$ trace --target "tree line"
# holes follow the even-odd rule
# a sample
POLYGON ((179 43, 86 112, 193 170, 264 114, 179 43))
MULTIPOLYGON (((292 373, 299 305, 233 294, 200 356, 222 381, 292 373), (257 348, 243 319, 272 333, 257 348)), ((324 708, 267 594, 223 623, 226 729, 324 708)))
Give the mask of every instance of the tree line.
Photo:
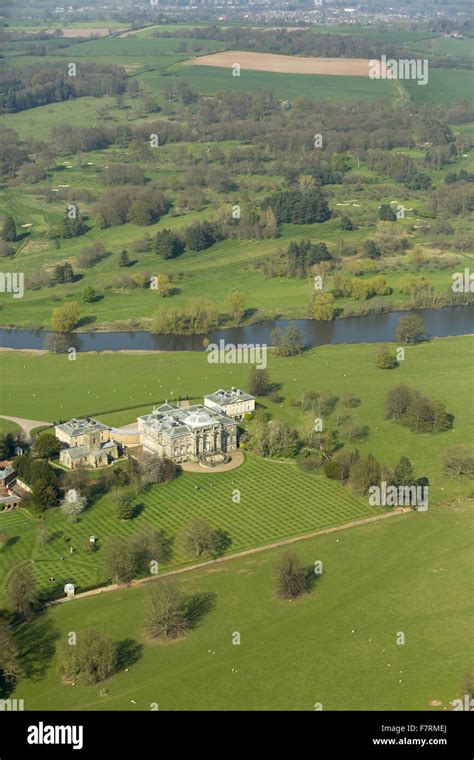
POLYGON ((65 62, 61 63, 51 63, 20 67, 0 73, 0 113, 13 113, 55 102, 86 96, 100 97, 121 94, 127 90, 127 78, 121 67, 110 65, 80 63, 77 68, 76 76, 69 76, 65 62))

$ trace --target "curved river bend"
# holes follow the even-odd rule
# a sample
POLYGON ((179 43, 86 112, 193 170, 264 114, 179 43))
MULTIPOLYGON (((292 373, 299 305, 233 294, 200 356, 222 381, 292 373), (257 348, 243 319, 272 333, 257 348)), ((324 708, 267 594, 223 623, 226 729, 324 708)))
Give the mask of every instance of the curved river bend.
MULTIPOLYGON (((309 319, 297 320, 279 320, 216 331, 207 336, 212 344, 221 340, 233 344, 271 344, 271 332, 276 326, 283 329, 293 324, 304 334, 304 342, 307 347, 328 344, 354 344, 368 342, 387 342, 395 340, 396 325, 401 317, 408 314, 418 314, 423 320, 429 337, 448 337, 474 333, 474 305, 405 312, 396 312, 338 319, 332 322, 323 322, 309 319)), ((69 346, 81 352, 130 350, 195 351, 203 350, 203 335, 157 335, 147 332, 83 332, 57 336, 52 332, 9 329, 0 329, 0 348, 66 351, 69 346)))

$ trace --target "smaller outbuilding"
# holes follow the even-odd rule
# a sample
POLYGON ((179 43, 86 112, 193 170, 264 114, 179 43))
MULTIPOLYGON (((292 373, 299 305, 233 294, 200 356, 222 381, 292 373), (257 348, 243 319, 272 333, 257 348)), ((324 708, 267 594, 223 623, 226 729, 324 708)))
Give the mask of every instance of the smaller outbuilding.
POLYGON ((71 583, 66 583, 64 587, 64 592, 66 595, 68 599, 76 597, 75 596, 75 585, 71 583))

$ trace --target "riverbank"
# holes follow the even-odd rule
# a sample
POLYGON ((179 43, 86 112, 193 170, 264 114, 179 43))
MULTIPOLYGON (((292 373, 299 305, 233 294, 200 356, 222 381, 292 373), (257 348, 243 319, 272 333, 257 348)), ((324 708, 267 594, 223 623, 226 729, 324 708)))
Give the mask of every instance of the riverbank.
POLYGON ((44 331, 10 330, 0 329, 0 347, 4 349, 22 349, 64 354, 71 353, 71 348, 80 353, 99 352, 204 352, 203 343, 205 337, 210 343, 253 344, 272 346, 272 333, 275 328, 283 330, 292 325, 302 332, 305 348, 331 344, 344 344, 348 345, 394 341, 397 323, 402 316, 415 314, 421 317, 430 338, 453 337, 472 334, 474 319, 474 304, 466 306, 446 307, 442 309, 430 309, 388 313, 346 318, 329 322, 308 319, 294 320, 278 320, 215 331, 208 335, 159 335, 143 331, 103 332, 78 332, 65 335, 44 331))
MULTIPOLYGON (((444 310, 454 308, 466 308, 474 306, 474 301, 462 303, 440 303, 430 306, 420 306, 413 310, 411 303, 380 303, 372 304, 363 302, 358 309, 354 308, 336 310, 333 322, 357 318, 358 319, 393 313, 405 313, 444 310)), ((228 330, 246 328, 274 322, 306 322, 317 321, 307 316, 299 310, 295 314, 279 313, 275 315, 255 310, 253 314, 237 322, 226 320, 218 326, 217 330, 223 332, 228 330)), ((78 335, 95 333, 100 334, 127 332, 125 333, 148 333, 153 334, 150 329, 152 320, 148 319, 137 320, 102 322, 95 324, 85 324, 78 326, 72 334, 78 335)), ((0 323, 0 332, 7 331, 16 331, 52 334, 52 331, 40 325, 32 324, 16 324, 11 322, 5 323, 0 323)), ((172 335, 179 337, 192 337, 193 333, 176 332, 172 335)), ((203 332, 202 337, 206 336, 203 332)))

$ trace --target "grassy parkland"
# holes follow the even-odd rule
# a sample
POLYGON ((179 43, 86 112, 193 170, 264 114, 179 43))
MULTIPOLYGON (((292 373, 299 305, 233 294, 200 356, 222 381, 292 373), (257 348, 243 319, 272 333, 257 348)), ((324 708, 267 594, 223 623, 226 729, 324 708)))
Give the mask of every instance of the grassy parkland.
MULTIPOLYGON (((215 474, 183 473, 170 483, 152 486, 135 498, 133 520, 118 521, 112 492, 93 500, 77 523, 71 524, 59 509, 47 510, 42 519, 50 530, 50 540, 43 546, 38 539, 38 520, 22 509, 0 515, 0 528, 6 531, 9 541, 0 553, 0 574, 4 580, 15 562, 33 560, 39 586, 44 593, 58 592, 68 579, 83 589, 106 582, 105 555, 100 549, 109 535, 131 536, 150 529, 163 530, 173 549, 165 567, 177 567, 194 562, 180 542, 180 533, 193 517, 200 516, 230 537, 229 553, 340 524, 378 513, 367 501, 320 474, 304 472, 292 461, 272 461, 247 453, 245 463, 235 471, 215 474), (98 537, 99 551, 92 554, 84 549, 91 534, 98 537), (240 489, 241 502, 233 503, 234 489, 240 489)), ((365 440, 344 446, 365 455, 372 452, 379 461, 393 468, 403 455, 411 459, 416 477, 427 476, 430 485, 429 508, 473 496, 472 480, 446 477, 442 473, 442 452, 457 444, 467 444, 473 421, 471 368, 474 337, 445 338, 405 349, 405 359, 395 370, 380 370, 374 364, 375 344, 324 346, 289 359, 269 354, 269 376, 278 380, 278 402, 262 397, 258 401, 276 419, 282 419, 303 432, 309 416, 294 406, 304 390, 330 391, 337 400, 350 390, 360 401, 353 414, 368 431, 365 440), (416 433, 384 418, 384 398, 389 389, 402 383, 444 403, 454 419, 451 429, 439 434, 416 433)), ((189 396, 198 399, 211 390, 233 384, 246 388, 249 366, 209 365, 205 352, 79 354, 74 362, 65 356, 11 351, 0 353, 0 364, 3 368, 2 410, 19 417, 57 421, 89 413, 112 425, 125 425, 149 410, 156 401, 189 396)), ((335 429, 343 407, 340 400, 325 419, 326 429, 335 429)))
POLYGON ((171 643, 151 643, 143 628, 150 584, 50 607, 23 631, 21 642, 28 671, 11 696, 25 699, 25 709, 150 710, 152 703, 159 703, 159 710, 235 709, 314 710, 315 703, 322 703, 323 710, 451 710, 450 702, 464 693, 461 686, 473 656, 469 633, 471 553, 472 507, 470 503, 407 515, 298 543, 294 548, 307 568, 320 559, 324 569, 310 593, 291 603, 275 595, 276 566, 281 550, 273 550, 180 576, 178 584, 184 595, 207 599, 206 610, 186 636, 171 643), (57 671, 56 647, 72 631, 80 633, 90 627, 137 651, 137 660, 108 680, 95 686, 63 684, 57 671), (234 631, 241 632, 241 646, 231 644, 234 631), (398 632, 405 633, 405 645, 397 645, 398 632))
MULTIPOLYGON (((380 273, 385 278, 391 293, 364 301, 337 297, 337 307, 346 312, 380 306, 395 308, 410 305, 411 297, 400 290, 404 277, 408 274, 424 277, 433 289, 433 299, 451 293, 452 274, 470 263, 464 252, 434 249, 420 230, 426 210, 426 198, 409 191, 400 183, 387 181, 390 198, 410 210, 405 218, 389 229, 378 218, 379 200, 365 197, 357 190, 349 196, 344 185, 331 185, 331 207, 335 213, 349 213, 358 228, 346 233, 341 231, 341 219, 336 216, 322 223, 298 225, 283 224, 277 238, 265 240, 222 240, 203 252, 187 250, 176 259, 164 260, 152 251, 133 252, 134 244, 146 234, 153 238, 165 228, 180 235, 193 223, 214 218, 221 208, 229 208, 240 197, 253 197, 257 203, 274 191, 283 178, 276 175, 262 177, 242 176, 237 178, 238 189, 220 194, 210 190, 205 208, 162 217, 158 223, 143 227, 128 223, 103 230, 91 225, 85 235, 55 242, 47 239, 48 230, 64 213, 67 194, 72 187, 82 187, 95 200, 104 189, 100 173, 108 161, 119 161, 124 157, 120 151, 109 150, 87 154, 88 161, 72 158, 54 167, 44 192, 52 191, 46 199, 41 192, 25 193, 21 187, 10 187, 3 192, 3 210, 14 217, 20 232, 23 225, 31 225, 18 246, 14 256, 6 260, 9 270, 23 272, 26 279, 25 295, 21 300, 6 294, 1 298, 0 324, 26 327, 49 327, 52 308, 72 300, 81 303, 80 329, 148 327, 152 316, 167 305, 181 309, 197 294, 212 299, 222 311, 232 290, 239 289, 245 293, 245 306, 249 313, 269 318, 276 316, 301 318, 308 315, 314 290, 310 277, 267 277, 257 266, 258 261, 278 256, 294 240, 310 239, 313 243, 324 242, 331 254, 349 268, 355 262, 344 256, 345 246, 362 248, 367 237, 405 236, 411 248, 420 247, 423 261, 415 265, 409 253, 400 252, 372 264, 372 271, 358 276, 368 278, 380 273), (124 274, 133 278, 164 274, 173 282, 171 297, 163 299, 149 287, 126 288, 119 283, 124 274), (53 276, 54 267, 70 261, 75 273, 74 282, 33 289, 27 285, 38 271, 53 276), (108 254, 92 268, 83 268, 79 262, 81 250, 99 242, 108 254), (83 303, 82 294, 87 286, 95 287, 99 297, 92 303, 83 303), (128 249, 131 265, 126 269, 120 266, 120 251, 128 249)), ((80 99, 18 114, 24 134, 36 129, 40 134, 48 132, 53 119, 76 119, 85 126, 94 119, 94 99, 80 99)), ((154 182, 172 182, 185 176, 185 168, 176 168, 174 162, 178 155, 176 145, 166 145, 161 148, 158 162, 151 166, 149 173, 154 182)), ((468 156, 459 158, 453 168, 471 170, 474 161, 468 156)), ((84 213, 92 213, 94 202, 90 200, 79 204, 84 213)), ((173 202, 180 203, 180 192, 167 192, 173 202)), ((357 161, 353 156, 351 173, 358 177, 357 161)), ((367 169, 366 181, 371 185, 377 182, 367 169)), ((220 146, 226 150, 239 147, 230 142, 220 146)), ((445 170, 438 172, 437 181, 442 182, 445 170)), ((190 145, 179 145, 179 150, 192 149, 190 145)))
MULTIPOLYGON (((231 69, 188 64, 195 57, 226 48, 220 40, 186 37, 187 26, 165 27, 172 37, 152 37, 159 24, 134 35, 85 40, 48 40, 45 56, 29 56, 22 40, 9 43, 7 67, 56 63, 60 69, 73 60, 80 67, 86 63, 120 65, 128 88, 124 95, 84 96, 5 114, 2 123, 17 133, 22 151, 35 140, 45 171, 30 178, 26 161, 18 182, 6 181, 1 189, 1 222, 11 214, 18 229, 12 250, 4 249, 5 266, 25 274, 26 289, 22 300, 2 296, 0 324, 27 327, 48 327, 53 308, 71 300, 81 303, 80 329, 149 327, 154 314, 168 306, 182 309, 196 294, 213 300, 221 312, 232 289, 241 289, 246 295, 246 310, 256 318, 307 316, 313 292, 310 276, 268 276, 258 265, 258 260, 274 259, 294 241, 305 239, 326 244, 336 267, 344 270, 364 258, 365 243, 373 237, 382 249, 382 258, 370 263, 386 280, 392 292, 365 300, 337 297, 337 307, 347 311, 384 307, 410 306, 410 296, 398 288, 406 272, 428 279, 434 302, 450 293, 451 275, 465 260, 471 225, 467 217, 469 185, 465 188, 464 210, 458 208, 457 182, 446 185, 446 174, 472 173, 474 165, 467 117, 445 107, 469 96, 469 70, 431 67, 426 87, 409 80, 371 80, 367 77, 278 73, 243 69, 240 77, 233 77, 231 69), (334 169, 345 163, 344 180, 322 186, 333 217, 317 224, 279 224, 275 234, 231 236, 199 251, 187 247, 182 255, 165 260, 153 251, 153 240, 164 228, 182 236, 192 223, 227 218, 234 204, 262 209, 267 198, 288 185, 287 171, 300 163, 299 174, 305 169, 316 127, 326 134, 321 159, 334 169), (378 141, 367 151, 354 144, 340 152, 352 130, 343 123, 325 121, 321 128, 315 102, 338 109, 347 102, 368 110, 367 125, 384 109, 400 108, 400 125, 408 102, 437 103, 457 142, 442 143, 421 124, 401 129, 384 152, 387 163, 413 161, 413 172, 427 175, 433 186, 428 190, 407 181, 404 172, 386 171, 376 157, 378 141), (128 222, 101 227, 97 219, 97 205, 106 191, 124 189, 107 184, 104 169, 112 164, 139 164, 145 173, 143 191, 154 183, 170 203, 168 212, 148 223, 128 222), (209 109, 231 97, 244 99, 259 91, 272 92, 285 114, 278 110, 274 116, 289 128, 277 139, 256 134, 253 113, 243 120, 253 130, 244 141, 226 129, 239 121, 239 108, 231 107, 219 130, 208 139, 209 109), (170 136, 144 157, 130 139, 108 142, 98 149, 57 147, 51 129, 63 123, 90 130, 142 130, 139 138, 146 149, 149 125, 155 123, 170 136), (51 233, 73 200, 88 223, 84 234, 53 239, 51 233), (378 218, 382 201, 406 208, 406 216, 389 223, 378 218), (168 276, 174 288, 165 299, 145 285, 156 275, 168 276), (103 246, 107 255, 92 266, 80 263, 82 250, 96 244, 103 246), (74 269, 73 281, 53 284, 55 267, 67 261, 74 269), (179 137, 176 127, 200 124, 199 139, 179 137), (298 150, 286 141, 293 130, 307 136, 298 150), (433 211, 433 200, 445 190, 454 200, 433 211), (96 300, 83 301, 83 293, 89 287, 96 289, 96 300), (422 248, 423 261, 410 258, 416 245, 422 248), (121 251, 129 253, 129 267, 120 266, 121 251), (341 215, 350 217, 352 229, 341 228, 341 215), (214 171, 226 173, 226 183, 211 178, 214 171), (147 235, 151 241, 147 248, 139 245, 147 235), (439 160, 433 160, 432 152, 440 151, 439 160), (410 141, 404 132, 413 128, 410 141)), ((431 44, 437 40, 451 48, 459 42, 423 33, 352 28, 349 33, 388 43, 431 44)))
POLYGON ((109 576, 105 566, 103 546, 109 536, 118 535, 124 538, 153 529, 164 532, 172 547, 171 557, 163 566, 163 570, 203 561, 187 553, 179 537, 182 529, 195 517, 204 518, 210 525, 225 532, 232 541, 226 550, 228 554, 375 515, 383 511, 368 505, 367 500, 350 493, 335 482, 300 471, 295 463, 269 461, 247 454, 247 460, 238 470, 218 474, 182 473, 169 484, 152 486, 134 500, 135 517, 127 521, 118 521, 112 494, 108 493, 93 503, 84 513, 79 522, 71 524, 59 509, 48 510, 41 521, 49 527, 51 539, 43 546, 38 542, 36 532, 38 522, 23 509, 0 516, 0 528, 5 530, 9 538, 7 545, 0 551, 0 585, 4 585, 10 568, 20 561, 32 560, 39 590, 46 595, 61 594, 65 583, 72 582, 83 590, 98 584, 106 584, 109 576), (92 553, 85 548, 91 535, 96 535, 98 550, 92 553), (233 502, 234 489, 240 490, 240 503, 233 502))
MULTIPOLYGON (((369 429, 366 440, 356 445, 363 454, 372 452, 379 460, 393 468, 402 455, 411 458, 417 478, 425 474, 430 480, 430 498, 435 502, 468 494, 472 488, 468 481, 446 479, 441 472, 441 457, 444 450, 456 444, 468 443, 473 422, 472 388, 472 365, 474 337, 462 337, 434 339, 427 343, 405 347, 405 360, 394 370, 382 370, 375 367, 376 344, 328 345, 312 349, 292 358, 278 357, 270 350, 268 356, 269 379, 277 384, 281 400, 276 402, 264 397, 258 400, 276 418, 281 418, 296 427, 305 424, 304 416, 293 405, 305 390, 321 391, 326 389, 339 398, 349 391, 361 400, 353 414, 369 429), (454 419, 452 429, 439 434, 415 433, 384 418, 384 398, 390 388, 401 383, 418 390, 429 398, 442 401, 454 419)), ((32 352, 2 351, 0 355, 0 366, 3 378, 0 410, 9 415, 52 422, 86 414, 95 415, 114 426, 132 422, 156 401, 183 397, 198 398, 220 387, 248 387, 249 365, 208 364, 206 352, 178 352, 78 354, 75 361, 69 361, 66 355, 36 354, 32 352)), ((339 403, 327 421, 329 427, 334 426, 337 415, 341 410, 339 403)))
MULTIPOLYGON (((248 451, 240 468, 222 473, 181 473, 171 482, 145 488, 134 498, 132 519, 119 520, 113 490, 93 497, 75 523, 56 507, 46 509, 39 519, 26 508, 0 514, 0 590, 18 562, 33 568, 41 596, 61 595, 64 583, 73 581, 79 591, 107 583, 106 542, 113 535, 125 540, 162 530, 172 549, 159 574, 194 564, 180 532, 196 516, 228 535, 227 555, 373 516, 375 522, 298 542, 293 546, 308 572, 322 561, 323 572, 300 598, 284 601, 276 596, 277 563, 283 549, 271 549, 178 575, 177 588, 195 604, 191 630, 173 642, 152 642, 144 624, 149 595, 161 580, 47 607, 14 631, 24 671, 10 697, 25 700, 25 709, 135 710, 222 709, 357 709, 446 710, 459 695, 473 655, 469 633, 473 480, 448 477, 442 471, 443 452, 458 444, 469 444, 473 421, 472 364, 474 337, 464 336, 409 346, 396 370, 377 369, 374 344, 324 346, 287 359, 269 352, 268 369, 274 392, 258 399, 261 407, 304 434, 315 415, 297 406, 304 391, 331 393, 335 402, 324 418, 325 430, 341 432, 345 393, 357 398, 351 413, 365 430, 363 440, 343 445, 393 468, 402 457, 409 457, 416 477, 429 479, 429 510, 377 520, 383 509, 319 472, 303 471, 295 461, 264 459, 248 451), (120 659, 116 674, 93 687, 61 680, 57 649, 73 631, 80 636, 90 627, 119 643, 120 659), (445 404, 454 424, 443 433, 416 433, 383 417, 386 392, 401 383, 445 404), (97 537, 97 551, 90 552, 90 535, 97 537), (242 636, 239 647, 231 643, 236 631, 242 636)), ((467 262, 467 189, 473 162, 466 105, 446 108, 468 94, 467 69, 430 68, 429 83, 374 81, 361 77, 300 75, 244 70, 238 79, 229 70, 182 65, 192 57, 225 49, 220 41, 183 37, 185 26, 162 27, 174 37, 152 38, 159 25, 129 36, 72 42, 68 49, 48 40, 46 55, 32 56, 21 41, 7 45, 6 70, 52 63, 118 64, 128 78, 125 97, 82 97, 5 115, 5 126, 16 131, 25 159, 20 173, 2 187, 1 222, 11 214, 18 229, 2 252, 9 270, 24 272, 28 285, 24 299, 1 298, 0 324, 46 328, 53 307, 73 299, 82 302, 79 329, 147 328, 161 301, 182 309, 195 294, 210 298, 222 309, 232 289, 245 293, 246 318, 307 317, 313 275, 265 277, 260 262, 279 255, 294 239, 325 243, 338 266, 362 279, 382 273, 392 291, 369 304, 399 309, 409 295, 398 286, 406 273, 427 277, 434 306, 450 291, 451 275, 467 262), (140 240, 167 228, 181 235, 190 224, 227 214, 236 201, 258 209, 270 195, 292 184, 287 173, 296 166, 306 193, 313 178, 305 174, 319 114, 329 103, 340 110, 341 125, 325 117, 323 166, 345 176, 323 186, 333 217, 317 224, 279 224, 276 234, 228 238, 199 251, 187 249, 175 259, 162 259, 140 240), (104 168, 142 163, 144 186, 163 190, 171 206, 158 221, 100 225, 96 205, 109 187, 104 168), (241 97, 271 89, 275 124, 288 116, 289 132, 308 129, 308 138, 292 146, 262 121, 266 95, 247 116, 243 140, 230 129, 240 112, 226 92, 241 97), (123 129, 125 138, 106 141, 101 149, 49 149, 50 129, 63 121, 80 128, 123 129), (371 127, 383 111, 385 121, 369 151, 345 138, 367 131, 354 110, 345 126, 341 105, 358 103, 371 127), (86 232, 73 239, 51 234, 73 199, 88 223, 86 232), (159 273, 169 276, 173 286, 169 299, 124 279, 159 273), (371 270, 355 271, 372 236, 384 248, 371 270), (157 120, 170 139, 153 155, 146 146, 150 124, 157 120), (100 242, 107 253, 94 267, 80 264, 81 250, 100 242), (65 260, 74 267, 74 282, 45 282, 65 260), (383 222, 380 203, 403 204, 407 217, 383 222), (227 100, 229 111, 218 132, 211 112, 227 100), (408 135, 405 105, 416 112, 416 128, 408 135), (392 106, 406 134, 395 135, 392 106), (196 128, 180 141, 177 125, 196 128), (91 301, 83 297, 89 284, 99 291, 91 301), (427 119, 420 119, 419 104, 428 104, 427 119), (138 143, 125 134, 138 128, 138 143), (401 168, 413 160, 411 176, 401 168), (120 263, 124 248, 132 261, 120 263), (448 138, 439 138, 438 119, 448 138)), ((0 413, 51 422, 88 414, 117 427, 132 422, 157 402, 191 398, 231 385, 248 388, 249 366, 210 365, 204 352, 78 354, 76 358, 39 352, 1 351, 0 413)), ((423 55, 467 55, 467 43, 425 33, 357 29, 375 41, 403 44, 423 55)), ((337 305, 348 311, 365 304, 339 295, 337 305)), ((0 418, 0 433, 19 433, 18 425, 0 418)), ((88 486, 97 473, 86 472, 88 486)))

